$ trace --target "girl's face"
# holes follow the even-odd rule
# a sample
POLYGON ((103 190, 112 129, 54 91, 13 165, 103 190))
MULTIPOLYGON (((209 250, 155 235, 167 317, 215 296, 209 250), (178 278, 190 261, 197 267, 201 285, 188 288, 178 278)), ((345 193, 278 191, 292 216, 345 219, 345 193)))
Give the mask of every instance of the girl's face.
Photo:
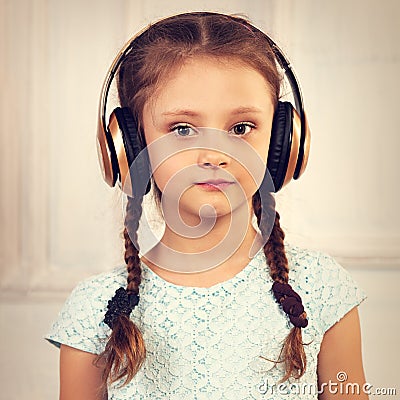
POLYGON ((253 158, 260 158, 265 165, 267 158, 274 109, 270 89, 264 77, 256 70, 241 63, 230 60, 219 60, 203 57, 198 57, 189 60, 177 69, 155 92, 152 98, 145 105, 142 118, 146 141, 149 148, 150 159, 153 166, 153 176, 162 193, 163 201, 173 199, 179 208, 179 214, 188 225, 196 225, 199 221, 199 212, 202 206, 208 204, 215 210, 216 216, 226 215, 245 200, 248 205, 258 186, 246 165, 253 158), (252 149, 253 157, 247 151, 245 159, 239 159, 227 150, 230 142, 252 149), (208 130, 202 143, 195 131, 200 127, 215 128, 208 130), (155 154, 165 153, 168 146, 168 157, 155 161, 155 154), (166 134, 170 140, 165 141, 166 134), (235 203, 235 199, 243 199, 235 203))

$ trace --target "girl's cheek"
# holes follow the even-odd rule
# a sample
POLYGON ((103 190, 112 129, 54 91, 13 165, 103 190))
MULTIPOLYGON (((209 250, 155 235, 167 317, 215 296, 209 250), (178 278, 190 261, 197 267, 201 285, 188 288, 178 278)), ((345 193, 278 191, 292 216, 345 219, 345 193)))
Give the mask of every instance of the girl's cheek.
POLYGON ((164 163, 154 170, 153 171, 153 177, 158 187, 161 191, 163 191, 169 179, 169 177, 173 176, 173 173, 172 166, 168 165, 167 167, 164 163))
POLYGON ((184 153, 179 153, 172 156, 161 162, 156 168, 152 170, 153 176, 157 185, 162 192, 166 185, 178 174, 182 174, 182 170, 184 171, 186 166, 187 167, 194 164, 192 157, 191 157, 184 153))
POLYGON ((259 186, 255 181, 253 176, 247 172, 248 173, 243 174, 240 183, 242 185, 242 189, 245 194, 247 198, 249 198, 258 190, 259 186))

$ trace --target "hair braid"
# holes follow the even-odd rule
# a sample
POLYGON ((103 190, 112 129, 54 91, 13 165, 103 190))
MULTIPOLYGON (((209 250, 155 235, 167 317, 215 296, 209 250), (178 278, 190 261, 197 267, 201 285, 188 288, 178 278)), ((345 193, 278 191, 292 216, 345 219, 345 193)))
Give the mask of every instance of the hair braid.
MULTIPOLYGON (((143 364, 146 354, 146 349, 142 334, 139 329, 128 316, 121 314, 116 318, 109 338, 103 353, 99 355, 98 360, 104 360, 103 384, 112 383, 124 378, 122 385, 123 386, 130 382, 143 364)), ((128 272, 127 283, 127 290, 128 294, 139 295, 139 287, 141 280, 141 270, 139 254, 139 249, 137 241, 137 231, 142 210, 142 195, 135 198, 128 197, 128 201, 126 209, 125 226, 123 233, 125 241, 125 253, 124 257, 128 272)))
MULTIPOLYGON (((264 252, 270 271, 270 275, 273 280, 282 284, 288 284, 289 271, 288 262, 285 252, 284 243, 285 234, 279 223, 280 217, 279 213, 275 210, 275 199, 270 192, 267 199, 262 204, 259 190, 253 197, 253 207, 259 228, 264 239, 266 238, 268 221, 274 213, 275 215, 274 224, 271 232, 263 248, 264 252)), ((281 352, 282 358, 276 362, 285 362, 285 375, 281 381, 285 381, 291 376, 299 378, 305 373, 306 365, 306 358, 302 338, 301 327, 294 326, 286 338, 281 352)), ((299 317, 306 320, 306 314, 304 311, 299 317)))

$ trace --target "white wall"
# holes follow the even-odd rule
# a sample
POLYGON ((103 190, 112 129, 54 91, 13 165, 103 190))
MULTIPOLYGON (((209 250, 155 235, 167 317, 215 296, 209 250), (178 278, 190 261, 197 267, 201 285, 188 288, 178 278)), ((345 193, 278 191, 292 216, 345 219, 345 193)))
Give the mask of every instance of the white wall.
POLYGON ((297 0, 243 1, 110 1, 0 0, 1 104, 0 133, 0 280, 1 366, 0 375, 1 399, 53 399, 57 397, 57 351, 41 339, 73 285, 85 276, 122 263, 122 241, 119 236, 122 225, 120 195, 103 184, 97 161, 95 138, 98 95, 106 71, 116 52, 129 37, 154 19, 177 12, 204 9, 247 14, 255 24, 273 36, 290 57, 302 85, 312 132, 311 154, 306 174, 278 195, 277 201, 288 240, 329 252, 345 265, 369 294, 369 298, 361 307, 365 365, 368 381, 376 387, 394 387, 399 383, 397 334, 399 330, 397 284, 400 280, 400 217, 397 211, 399 172, 397 153, 400 143, 397 125, 397 97, 400 90, 399 68, 400 4, 397 0, 303 1, 297 0))

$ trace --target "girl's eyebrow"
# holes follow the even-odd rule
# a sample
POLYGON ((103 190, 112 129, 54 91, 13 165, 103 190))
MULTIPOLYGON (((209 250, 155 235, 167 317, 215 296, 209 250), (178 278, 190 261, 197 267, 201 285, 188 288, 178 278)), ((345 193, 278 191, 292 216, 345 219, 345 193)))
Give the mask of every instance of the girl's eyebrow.
POLYGON ((174 109, 172 110, 166 111, 161 113, 161 115, 166 116, 182 116, 180 115, 189 116, 194 116, 194 117, 199 115, 199 113, 189 109, 174 109))
POLYGON ((261 113, 263 112, 260 108, 252 106, 247 106, 249 107, 243 106, 241 106, 231 111, 231 114, 237 115, 237 114, 256 113, 261 113))
MULTIPOLYGON (((195 117, 200 115, 201 114, 193 110, 187 109, 174 109, 172 110, 166 111, 161 113, 162 116, 188 116, 195 117)), ((233 115, 237 115, 249 113, 261 113, 263 112, 260 108, 252 106, 241 106, 229 111, 229 114, 233 115)))

